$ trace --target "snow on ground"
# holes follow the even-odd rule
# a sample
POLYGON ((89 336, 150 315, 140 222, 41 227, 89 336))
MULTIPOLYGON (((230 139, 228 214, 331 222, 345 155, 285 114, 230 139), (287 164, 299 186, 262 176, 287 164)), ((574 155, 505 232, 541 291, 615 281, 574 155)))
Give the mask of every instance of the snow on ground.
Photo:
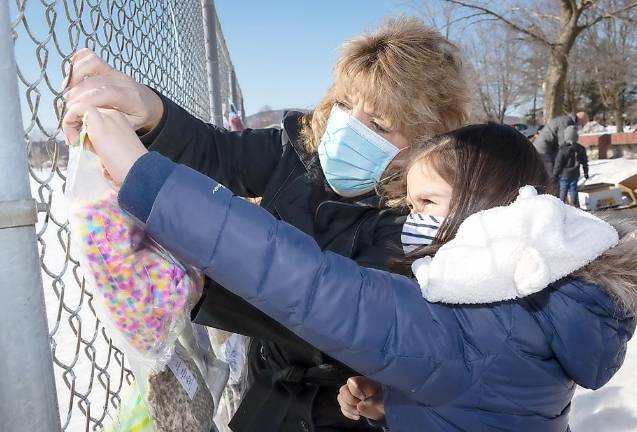
MULTIPOLYGON (((67 265, 65 271, 65 256, 60 241, 67 242, 64 232, 50 221, 43 235, 45 245, 44 262, 50 272, 60 276, 52 277, 43 272, 43 280, 49 328, 54 334, 56 359, 67 365, 71 365, 79 352, 72 374, 67 375, 68 380, 75 380, 76 391, 82 394, 88 393, 91 380, 91 362, 84 352, 85 344, 79 344, 71 326, 73 322, 76 326, 79 321, 73 317, 75 313, 82 321, 82 337, 87 340, 95 337, 95 319, 87 304, 87 297, 82 295, 73 275, 73 265, 67 265), (77 312, 62 311, 59 325, 56 329, 57 317, 60 303, 56 292, 63 286, 64 305, 77 312)), ((597 391, 578 389, 573 402, 571 422, 573 432, 608 432, 637 431, 637 341, 629 342, 625 365, 606 386, 597 391)), ((78 432, 86 430, 86 418, 77 407, 78 398, 74 400, 71 415, 68 419, 70 392, 64 381, 63 370, 56 366, 55 370, 58 398, 63 426, 68 421, 67 432, 78 432)), ((62 225, 65 220, 65 202, 61 192, 62 179, 56 176, 51 180, 52 192, 40 187, 32 179, 32 193, 35 198, 42 192, 45 201, 51 200, 54 216, 62 225)), ((92 417, 99 418, 103 416, 106 393, 95 376, 89 395, 92 417)), ((107 361, 108 347, 100 333, 94 342, 97 365, 104 366, 107 361)), ((111 390, 116 389, 121 383, 120 369, 114 366, 115 362, 111 355, 109 369, 111 390)), ((41 215, 37 230, 42 230, 44 219, 41 215)), ((49 172, 42 172, 37 175, 43 180, 48 176, 49 172)))
MULTIPOLYGON (((604 126, 597 122, 591 121, 584 126, 582 133, 588 135, 604 134, 608 134, 617 133, 617 127, 613 125, 604 126)), ((623 132, 628 133, 633 132, 637 130, 637 125, 624 125, 623 132)))
POLYGON ((637 431, 637 339, 629 342, 625 361, 623 366, 607 385, 596 391, 581 389, 577 391, 572 404, 571 421, 572 432, 632 432, 637 431))
POLYGON ((591 160, 589 163, 589 171, 590 177, 587 181, 582 177, 580 180, 580 185, 602 183, 616 184, 634 175, 637 175, 637 159, 627 159, 619 158, 617 159, 591 160))

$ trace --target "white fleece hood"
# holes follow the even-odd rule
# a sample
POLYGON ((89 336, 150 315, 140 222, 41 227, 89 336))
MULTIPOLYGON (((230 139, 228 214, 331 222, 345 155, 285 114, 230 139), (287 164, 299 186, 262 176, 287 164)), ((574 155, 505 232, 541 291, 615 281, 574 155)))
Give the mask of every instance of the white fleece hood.
POLYGON ((413 263, 412 270, 427 301, 457 304, 474 304, 494 302, 524 297, 542 290, 552 283, 589 264, 603 253, 618 244, 619 239, 617 231, 608 223, 588 213, 565 204, 552 195, 539 195, 533 186, 521 187, 518 199, 509 206, 492 208, 472 215, 461 224, 454 239, 442 246, 434 257, 421 258, 413 263))

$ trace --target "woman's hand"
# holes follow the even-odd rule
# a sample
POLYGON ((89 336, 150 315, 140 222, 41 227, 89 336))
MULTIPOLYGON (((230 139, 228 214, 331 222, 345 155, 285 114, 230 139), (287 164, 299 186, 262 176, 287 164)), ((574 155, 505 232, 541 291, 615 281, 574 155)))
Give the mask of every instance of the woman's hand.
POLYGON ((82 114, 73 113, 81 118, 86 114, 85 120, 87 125, 87 147, 100 158, 103 167, 106 171, 105 175, 115 186, 121 186, 132 166, 140 157, 147 153, 147 150, 141 142, 126 117, 118 111, 106 109, 99 109, 90 106, 76 105, 74 109, 81 110, 82 114))
POLYGON ((341 387, 337 398, 342 412, 344 416, 352 420, 358 421, 361 416, 374 420, 382 420, 385 416, 384 403, 382 397, 382 390, 380 385, 376 382, 361 376, 349 378, 347 383, 341 387))
POLYGON ((90 105, 98 108, 113 109, 122 112, 128 120, 133 130, 148 131, 157 126, 163 116, 163 104, 159 96, 146 86, 138 83, 129 77, 110 66, 89 49, 82 49, 72 56, 72 74, 68 79, 65 96, 67 111, 62 124, 63 129, 69 143, 74 143, 78 138, 82 118, 70 113, 77 113, 78 109, 73 109, 75 105, 90 105))

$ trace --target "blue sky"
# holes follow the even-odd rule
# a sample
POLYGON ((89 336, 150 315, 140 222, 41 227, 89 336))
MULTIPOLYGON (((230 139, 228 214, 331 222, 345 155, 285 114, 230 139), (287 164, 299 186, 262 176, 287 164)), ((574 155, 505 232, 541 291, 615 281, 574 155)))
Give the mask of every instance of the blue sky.
POLYGON ((338 57, 338 45, 345 40, 377 26, 384 16, 412 10, 399 0, 322 0, 318 1, 300 0, 215 0, 217 11, 244 96, 247 115, 257 112, 266 104, 275 109, 284 108, 308 108, 317 103, 331 82, 332 67, 338 57))

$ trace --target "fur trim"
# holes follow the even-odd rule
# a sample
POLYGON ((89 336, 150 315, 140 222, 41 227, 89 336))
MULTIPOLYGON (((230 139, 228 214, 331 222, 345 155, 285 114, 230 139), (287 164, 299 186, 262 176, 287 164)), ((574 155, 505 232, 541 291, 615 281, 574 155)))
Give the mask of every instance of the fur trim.
POLYGON ((613 299, 624 311, 633 316, 637 316, 637 216, 622 214, 615 212, 605 212, 596 215, 610 224, 616 229, 619 235, 619 243, 614 247, 608 250, 591 263, 573 273, 572 276, 594 284, 606 290, 613 299))

